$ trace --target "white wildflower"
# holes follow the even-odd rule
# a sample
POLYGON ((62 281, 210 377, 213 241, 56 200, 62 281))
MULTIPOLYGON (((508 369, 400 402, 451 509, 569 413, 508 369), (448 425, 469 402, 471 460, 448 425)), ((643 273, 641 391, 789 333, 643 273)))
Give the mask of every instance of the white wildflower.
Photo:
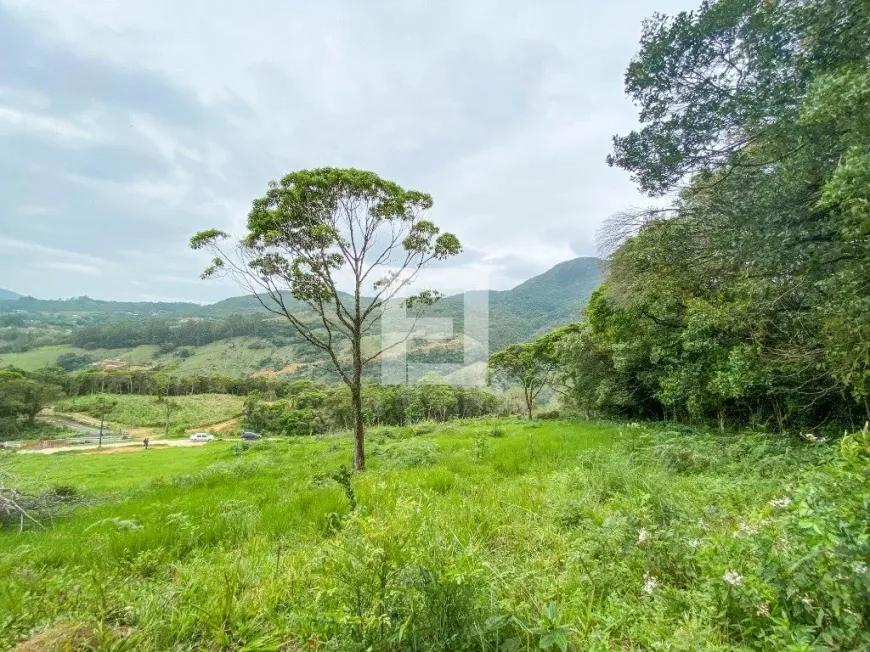
POLYGON ((868 568, 867 564, 860 562, 853 564, 852 569, 854 573, 859 574, 865 574, 868 572, 868 568))
POLYGON ((743 580, 742 576, 737 573, 738 572, 728 570, 724 573, 723 578, 724 581, 731 586, 739 586, 742 584, 743 580))
POLYGON ((802 603, 810 608, 813 604, 813 600, 808 596, 804 596, 801 600, 802 603))
POLYGON ((692 539, 687 542, 687 543, 689 547, 694 549, 700 547, 701 543, 699 539, 692 539))
POLYGON ((817 436, 811 433, 801 433, 801 436, 808 441, 812 443, 822 444, 826 442, 826 438, 817 436))
POLYGON ((784 497, 782 498, 774 499, 770 501, 770 505, 775 508, 782 509, 787 508, 791 503, 791 499, 788 497, 784 497))
POLYGON ((762 603, 757 607, 756 611, 756 615, 760 617, 768 617, 770 614, 769 607, 766 603, 762 603))
POLYGON ((646 541, 650 538, 650 533, 646 528, 641 528, 638 533, 638 545, 646 541))
POLYGON ((740 523, 737 530, 733 533, 733 537, 737 538, 741 536, 755 534, 757 531, 757 529, 745 523, 740 523))
POLYGON ((643 590, 647 595, 651 595, 655 591, 658 586, 658 580, 656 577, 648 575, 647 573, 644 573, 644 581, 643 590))

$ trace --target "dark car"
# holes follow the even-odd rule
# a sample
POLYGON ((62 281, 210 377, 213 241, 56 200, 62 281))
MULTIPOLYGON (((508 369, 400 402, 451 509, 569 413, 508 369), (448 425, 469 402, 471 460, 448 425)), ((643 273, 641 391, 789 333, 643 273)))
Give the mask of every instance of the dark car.
POLYGON ((261 439, 261 435, 254 432, 247 431, 242 433, 241 438, 244 440, 257 440, 261 439))

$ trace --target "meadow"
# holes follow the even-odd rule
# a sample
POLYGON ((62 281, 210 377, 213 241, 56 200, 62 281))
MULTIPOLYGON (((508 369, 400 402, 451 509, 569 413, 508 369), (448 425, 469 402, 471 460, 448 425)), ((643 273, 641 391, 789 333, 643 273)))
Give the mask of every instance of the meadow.
MULTIPOLYGON (((243 398, 226 394, 200 394, 196 395, 172 397, 171 428, 177 434, 185 429, 214 424, 240 416, 242 412, 243 398)), ((161 427, 165 424, 166 414, 165 404, 158 401, 156 397, 144 395, 112 395, 110 399, 116 403, 105 417, 108 421, 123 428, 161 427)), ((87 414, 93 417, 98 416, 97 406, 100 395, 87 395, 63 399, 54 405, 55 412, 87 414)))
POLYGON ((57 488, 83 505, 42 529, 6 529, 0 538, 0 647, 89 649, 136 650, 650 650, 809 650, 866 648, 870 579, 867 572, 870 440, 860 433, 835 446, 786 436, 719 435, 632 424, 484 420, 370 430, 369 470, 352 476, 337 471, 351 456, 348 435, 257 442, 218 441, 195 449, 158 449, 117 454, 9 455, 0 464, 26 481, 57 488))

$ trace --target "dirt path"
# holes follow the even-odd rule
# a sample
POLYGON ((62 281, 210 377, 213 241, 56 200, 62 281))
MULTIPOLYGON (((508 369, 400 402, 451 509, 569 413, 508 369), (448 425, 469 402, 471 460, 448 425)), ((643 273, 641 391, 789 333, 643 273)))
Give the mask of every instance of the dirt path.
POLYGON ((187 428, 186 433, 192 433, 202 431, 206 431, 215 434, 220 434, 238 428, 240 417, 236 417, 224 421, 187 428))
MULTIPOLYGON (((91 454, 145 451, 145 447, 140 443, 127 442, 109 443, 103 444, 101 449, 96 445, 75 445, 41 449, 19 449, 18 454, 42 454, 47 455, 62 452, 84 452, 91 454)), ((150 446, 161 447, 195 447, 205 445, 205 442, 193 442, 186 439, 180 439, 176 440, 156 440, 150 441, 150 446)))

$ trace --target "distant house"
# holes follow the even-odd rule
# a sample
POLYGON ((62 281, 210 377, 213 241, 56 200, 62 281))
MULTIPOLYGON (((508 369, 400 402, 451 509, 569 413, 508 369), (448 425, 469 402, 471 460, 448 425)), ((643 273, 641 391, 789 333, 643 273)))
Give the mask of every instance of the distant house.
POLYGON ((93 366, 102 370, 108 370, 106 371, 116 370, 120 369, 126 366, 125 362, 119 359, 107 359, 92 363, 92 367, 93 366))

